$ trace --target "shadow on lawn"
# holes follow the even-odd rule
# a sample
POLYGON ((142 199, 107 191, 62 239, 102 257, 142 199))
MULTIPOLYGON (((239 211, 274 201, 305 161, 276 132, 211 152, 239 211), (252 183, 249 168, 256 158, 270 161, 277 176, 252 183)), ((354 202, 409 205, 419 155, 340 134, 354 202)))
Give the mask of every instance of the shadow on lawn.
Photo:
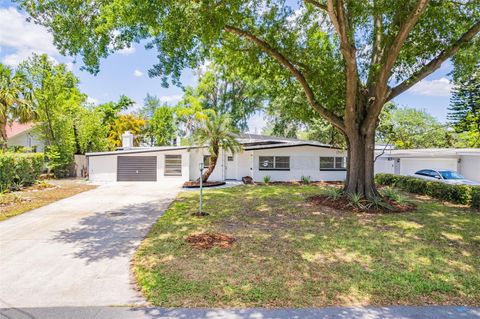
POLYGON ((118 209, 100 213, 90 216, 84 218, 79 222, 79 226, 60 231, 54 239, 61 242, 73 244, 77 248, 73 254, 77 258, 86 259, 87 263, 93 262, 107 258, 109 259, 129 255, 133 252, 155 222, 161 215, 171 201, 170 199, 159 201, 154 201, 146 203, 126 206, 118 209))

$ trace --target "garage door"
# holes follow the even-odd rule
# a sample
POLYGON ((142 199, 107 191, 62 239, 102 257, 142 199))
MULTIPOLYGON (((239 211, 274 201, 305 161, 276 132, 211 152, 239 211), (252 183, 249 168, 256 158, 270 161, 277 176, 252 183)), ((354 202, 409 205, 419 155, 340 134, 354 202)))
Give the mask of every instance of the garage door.
POLYGON ((407 175, 412 174, 419 170, 424 169, 447 169, 457 171, 457 159, 450 159, 442 158, 438 159, 426 158, 402 158, 400 164, 400 175, 407 175))
POLYGON ((157 181, 157 156, 117 156, 117 181, 157 181))

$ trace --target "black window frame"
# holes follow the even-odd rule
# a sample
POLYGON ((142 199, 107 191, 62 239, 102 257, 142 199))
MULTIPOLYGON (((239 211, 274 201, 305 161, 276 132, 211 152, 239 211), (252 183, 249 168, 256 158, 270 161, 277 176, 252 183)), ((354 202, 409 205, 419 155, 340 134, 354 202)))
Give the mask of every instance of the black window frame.
POLYGON ((347 170, 346 166, 347 162, 347 158, 344 156, 320 156, 319 169, 321 171, 345 171, 347 170), (332 159, 331 163, 333 163, 333 167, 329 168, 322 168, 322 158, 325 158, 332 159), (342 167, 337 167, 338 159, 341 159, 341 163, 342 167))
POLYGON ((259 156, 258 159, 258 163, 259 171, 290 171, 290 156, 279 156, 266 155, 262 156, 259 156), (273 167, 269 168, 262 167, 260 163, 262 162, 261 158, 273 158, 273 167), (287 158, 288 160, 288 168, 285 167, 281 168, 277 168, 277 158, 287 158))

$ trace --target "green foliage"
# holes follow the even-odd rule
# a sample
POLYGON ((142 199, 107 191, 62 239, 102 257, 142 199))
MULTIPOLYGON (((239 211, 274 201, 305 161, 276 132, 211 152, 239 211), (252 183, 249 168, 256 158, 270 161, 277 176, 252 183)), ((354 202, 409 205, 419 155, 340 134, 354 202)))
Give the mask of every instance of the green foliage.
POLYGON ((49 172, 53 173, 55 178, 60 178, 68 176, 69 174, 72 163, 72 158, 73 154, 59 146, 55 145, 47 146, 45 150, 46 164, 47 168, 49 172))
POLYGON ((348 199, 349 203, 348 206, 362 210, 364 210, 368 208, 367 204, 364 199, 362 195, 360 194, 354 193, 352 193, 348 195, 348 199))
POLYGON ((263 177, 263 181, 265 184, 269 184, 271 181, 271 177, 270 175, 266 175, 263 177))
POLYGON ((336 187, 330 186, 325 189, 325 192, 326 196, 332 200, 336 200, 340 199, 343 195, 342 189, 336 187))
POLYGON ((36 115, 32 93, 28 83, 22 73, 18 72, 14 72, 11 68, 0 63, 0 148, 6 148, 7 144, 6 127, 9 122, 17 120, 22 123, 35 119, 36 115))
POLYGON ((382 174, 384 173, 375 175, 376 183, 380 185, 388 185, 400 188, 415 194, 426 195, 442 200, 448 201, 461 204, 471 204, 472 192, 473 187, 466 185, 455 185, 434 181, 429 181, 414 177, 389 174, 382 174))
POLYGON ((160 146, 167 145, 171 145, 172 141, 175 137, 177 129, 174 118, 174 111, 172 107, 166 106, 163 106, 156 108, 151 119, 147 123, 147 127, 146 138, 150 140, 152 145, 160 146))
POLYGON ((478 186, 476 187, 472 187, 471 200, 471 207, 480 210, 480 187, 478 186))
POLYGON ((139 113, 140 116, 148 120, 152 119, 156 110, 162 105, 161 101, 157 96, 151 95, 148 92, 147 95, 144 100, 144 105, 140 108, 139 113))
POLYGON ((38 178, 42 170, 44 162, 44 157, 42 153, 14 153, 7 152, 3 153, 0 153, 0 193, 10 190, 16 189, 33 184, 38 178))
POLYGON ((424 148, 431 148, 452 147, 454 143, 452 134, 448 131, 446 127, 437 121, 436 118, 424 111, 411 108, 396 108, 393 106, 384 109, 380 119, 380 124, 377 133, 377 141, 394 145, 397 149, 424 148))
POLYGON ((109 127, 103 123, 104 119, 102 113, 95 109, 81 108, 77 111, 75 118, 74 127, 76 135, 76 140, 78 149, 78 153, 83 154, 89 152, 95 152, 106 151, 111 148, 107 139, 108 131, 109 127))
POLYGON ((196 145, 208 145, 208 148, 210 156, 210 162, 208 168, 202 177, 204 183, 205 183, 215 168, 220 150, 222 149, 232 154, 239 152, 241 150, 241 146, 236 139, 236 130, 233 128, 231 120, 227 115, 216 115, 216 114, 200 122, 200 126, 194 131, 193 140, 196 145))
POLYGON ((210 64, 205 72, 200 74, 198 86, 193 90, 193 94, 199 99, 203 109, 212 109, 218 114, 228 114, 232 121, 232 125, 239 130, 246 130, 248 127, 247 123, 248 119, 254 112, 263 108, 264 94, 264 83, 259 79, 246 76, 242 78, 237 74, 234 69, 229 69, 225 66, 217 64, 210 64))
POLYGON ((310 176, 306 176, 302 175, 301 178, 301 182, 305 184, 310 184, 311 182, 311 178, 310 176))
POLYGON ((452 123, 455 130, 459 135, 460 139, 464 141, 465 146, 470 147, 480 147, 480 73, 478 70, 480 66, 479 62, 476 73, 468 77, 455 78, 455 87, 454 87, 449 110, 448 118, 452 123))
POLYGON ((388 187, 384 187, 380 192, 381 194, 389 199, 401 204, 406 202, 406 198, 403 196, 395 189, 393 187, 387 186, 388 187))

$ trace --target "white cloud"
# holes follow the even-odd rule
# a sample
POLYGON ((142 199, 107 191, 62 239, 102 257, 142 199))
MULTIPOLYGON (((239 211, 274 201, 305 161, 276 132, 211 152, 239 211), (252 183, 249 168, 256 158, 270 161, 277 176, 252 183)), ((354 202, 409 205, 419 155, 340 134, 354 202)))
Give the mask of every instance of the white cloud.
POLYGON ((435 80, 422 80, 411 88, 409 92, 419 95, 432 96, 442 96, 446 97, 450 96, 450 93, 452 89, 453 85, 447 78, 443 77, 435 80))
POLYGON ((183 96, 181 95, 165 95, 167 96, 162 96, 158 99, 160 99, 160 101, 167 103, 173 103, 177 102, 181 100, 183 96))
POLYGON ((144 73, 137 69, 133 72, 133 75, 136 77, 141 77, 145 74, 144 73))
POLYGON ((98 99, 94 98, 90 96, 88 96, 86 102, 90 104, 95 104, 96 106, 99 102, 98 99))
POLYGON ((33 53, 45 53, 51 56, 57 56, 60 54, 53 44, 53 36, 49 33, 45 27, 26 21, 27 15, 20 12, 14 7, 0 9, 0 37, 0 46, 13 49, 15 52, 3 57, 2 62, 6 64, 15 66, 20 62, 28 57, 33 53))
POLYGON ((135 47, 131 46, 132 47, 126 47, 117 51, 117 53, 121 54, 122 55, 130 55, 136 52, 136 51, 135 47))

